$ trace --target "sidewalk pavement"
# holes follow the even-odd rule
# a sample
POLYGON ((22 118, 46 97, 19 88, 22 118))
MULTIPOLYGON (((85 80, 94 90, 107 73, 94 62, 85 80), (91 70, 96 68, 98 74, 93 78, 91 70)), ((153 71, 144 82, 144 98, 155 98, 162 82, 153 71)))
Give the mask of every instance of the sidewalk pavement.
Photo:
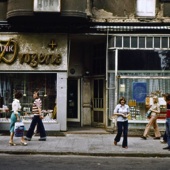
POLYGON ((139 137, 128 137, 128 149, 121 148, 122 138, 116 147, 113 143, 115 134, 67 134, 64 136, 48 136, 46 141, 38 141, 39 136, 33 136, 32 140, 28 142, 28 146, 20 146, 20 138, 13 137, 17 146, 9 146, 8 142, 9 140, 9 136, 0 136, 0 153, 13 154, 38 154, 61 155, 76 155, 97 156, 114 156, 149 157, 165 157, 170 156, 170 151, 161 149, 167 146, 167 144, 163 144, 158 140, 153 140, 152 136, 145 140, 144 140, 139 137))

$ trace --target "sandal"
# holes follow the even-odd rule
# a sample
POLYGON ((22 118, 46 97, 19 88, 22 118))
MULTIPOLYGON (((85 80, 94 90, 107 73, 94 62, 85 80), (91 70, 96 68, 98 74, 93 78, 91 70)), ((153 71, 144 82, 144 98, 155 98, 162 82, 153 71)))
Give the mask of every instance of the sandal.
POLYGON ((21 140, 21 145, 26 146, 27 146, 27 143, 22 141, 21 140))
POLYGON ((17 145, 13 142, 9 141, 9 145, 11 146, 15 146, 17 145))

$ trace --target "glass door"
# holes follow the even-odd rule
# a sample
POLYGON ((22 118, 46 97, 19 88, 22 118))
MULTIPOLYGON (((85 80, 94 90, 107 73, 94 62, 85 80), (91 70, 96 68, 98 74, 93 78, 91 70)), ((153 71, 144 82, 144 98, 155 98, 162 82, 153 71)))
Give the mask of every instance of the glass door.
POLYGON ((78 79, 69 79, 68 82, 68 90, 67 94, 68 98, 67 101, 67 121, 76 122, 80 122, 80 79, 76 80, 78 79))

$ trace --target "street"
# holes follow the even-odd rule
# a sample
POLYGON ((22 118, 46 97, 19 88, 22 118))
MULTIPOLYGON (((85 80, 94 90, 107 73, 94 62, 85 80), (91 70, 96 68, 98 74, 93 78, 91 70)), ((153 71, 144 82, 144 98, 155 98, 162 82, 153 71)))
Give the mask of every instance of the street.
POLYGON ((148 170, 146 169, 162 170, 167 169, 165 170, 170 170, 169 161, 170 163, 170 158, 168 157, 161 158, 157 157, 104 157, 82 156, 76 156, 68 155, 70 156, 52 155, 28 155, 0 154, 0 169, 7 170, 35 170, 39 169, 44 170, 54 169, 67 170, 67 169, 72 170, 111 170, 115 169, 124 170, 139 170, 137 169, 144 170, 142 169, 148 170))

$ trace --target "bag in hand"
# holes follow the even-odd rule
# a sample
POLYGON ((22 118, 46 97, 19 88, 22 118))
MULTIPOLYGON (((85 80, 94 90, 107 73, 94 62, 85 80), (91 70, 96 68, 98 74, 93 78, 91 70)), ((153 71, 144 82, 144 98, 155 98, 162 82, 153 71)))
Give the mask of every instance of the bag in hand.
POLYGON ((148 110, 146 114, 146 117, 148 118, 152 117, 151 116, 152 111, 150 110, 148 110))
POLYGON ((14 127, 14 131, 15 137, 20 137, 24 136, 24 123, 22 122, 16 122, 14 127))

